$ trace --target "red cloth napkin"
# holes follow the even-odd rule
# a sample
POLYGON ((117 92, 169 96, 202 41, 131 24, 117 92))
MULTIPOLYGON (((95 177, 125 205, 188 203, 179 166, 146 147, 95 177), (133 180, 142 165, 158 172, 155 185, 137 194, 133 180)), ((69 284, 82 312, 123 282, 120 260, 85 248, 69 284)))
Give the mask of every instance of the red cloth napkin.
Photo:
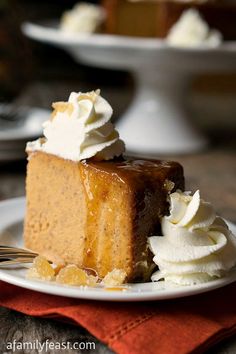
POLYGON ((228 337, 236 332, 236 283, 212 292, 192 297, 166 301, 139 303, 118 303, 80 300, 43 294, 13 286, 0 281, 0 305, 32 316, 41 316, 70 321, 76 324, 81 325, 116 352, 123 354, 142 354, 151 353, 169 354, 202 353, 211 346, 228 337))

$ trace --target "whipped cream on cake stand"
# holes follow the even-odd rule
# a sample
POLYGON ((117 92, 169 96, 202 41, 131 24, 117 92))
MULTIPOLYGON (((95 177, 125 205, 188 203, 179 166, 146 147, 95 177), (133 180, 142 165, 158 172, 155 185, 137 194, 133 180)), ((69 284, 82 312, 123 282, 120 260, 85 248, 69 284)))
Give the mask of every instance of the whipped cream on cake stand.
POLYGON ((97 34, 70 34, 59 31, 57 23, 44 24, 25 23, 22 28, 24 33, 30 38, 57 46, 67 51, 77 61, 93 66, 104 68, 128 70, 132 73, 136 82, 136 93, 131 105, 117 123, 121 138, 125 141, 128 153, 141 156, 150 156, 160 154, 187 153, 193 152, 203 149, 207 144, 207 140, 193 123, 187 110, 186 103, 192 78, 196 75, 204 73, 225 72, 234 70, 236 66, 236 42, 226 42, 215 48, 211 48, 202 46, 197 48, 181 48, 168 46, 164 40, 139 38, 97 34))

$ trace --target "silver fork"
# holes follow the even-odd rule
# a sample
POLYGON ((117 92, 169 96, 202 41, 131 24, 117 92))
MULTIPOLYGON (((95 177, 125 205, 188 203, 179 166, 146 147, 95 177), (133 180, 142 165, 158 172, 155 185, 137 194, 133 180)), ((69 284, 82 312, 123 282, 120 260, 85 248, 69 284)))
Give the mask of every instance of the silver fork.
POLYGON ((5 266, 21 264, 28 263, 32 263, 34 259, 38 254, 32 251, 25 249, 8 246, 2 245, 0 245, 0 267, 4 267, 5 266))

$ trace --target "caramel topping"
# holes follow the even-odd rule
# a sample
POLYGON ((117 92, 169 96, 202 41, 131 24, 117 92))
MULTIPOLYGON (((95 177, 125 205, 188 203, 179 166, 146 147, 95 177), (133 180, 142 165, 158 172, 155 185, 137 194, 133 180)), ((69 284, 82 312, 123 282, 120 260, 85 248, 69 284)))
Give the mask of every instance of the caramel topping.
MULTIPOLYGON (((116 204, 115 197, 111 198, 110 185, 115 180, 128 185, 130 189, 136 190, 133 203, 138 206, 139 219, 142 219, 143 215, 148 211, 152 218, 152 214, 149 209, 149 195, 155 195, 157 188, 156 184, 158 179, 164 191, 163 202, 168 206, 165 200, 168 192, 174 187, 174 183, 168 180, 169 173, 177 167, 181 168, 179 164, 173 162, 154 160, 145 160, 129 158, 124 158, 108 161, 96 161, 93 159, 85 160, 79 165, 80 173, 85 193, 87 215, 85 229, 85 241, 83 263, 84 267, 96 268, 96 263, 103 264, 99 270, 103 274, 103 266, 107 269, 112 268, 113 260, 113 253, 116 249, 113 240, 117 239, 111 235, 110 237, 100 237, 99 241, 94 231, 95 226, 100 234, 104 227, 104 235, 108 233, 110 228, 114 232, 116 225, 119 221, 115 219, 114 213, 111 213, 112 217, 108 218, 108 211, 105 212, 106 218, 103 213, 106 207, 106 200, 109 199, 110 210, 115 210, 120 207, 116 204), (101 243, 106 244, 106 248, 100 246, 101 243), (103 252, 99 251, 103 248, 103 252)), ((144 259, 146 259, 146 253, 144 253, 144 259)), ((155 212, 153 211, 153 219, 155 212)))
POLYGON ((145 159, 146 160, 132 158, 131 156, 126 158, 118 158, 113 160, 107 161, 97 161, 94 159, 82 161, 83 164, 93 168, 101 172, 107 173, 111 173, 119 179, 124 182, 128 180, 141 185, 145 184, 145 180, 147 177, 150 185, 150 180, 156 181, 156 176, 158 175, 160 180, 164 182, 167 178, 168 174, 170 170, 180 166, 178 163, 170 161, 155 160, 151 160, 145 159), (142 173, 142 178, 139 177, 142 173))
POLYGON ((70 116, 73 112, 73 104, 68 102, 56 102, 52 104, 52 106, 54 109, 51 115, 51 119, 54 119, 57 113, 57 112, 66 113, 70 116))
POLYGON ((80 101, 86 99, 87 99, 93 102, 93 103, 95 102, 97 97, 100 93, 100 90, 95 90, 97 91, 93 91, 89 93, 80 94, 79 98, 78 96, 78 101, 80 101))
POLYGON ((95 233, 94 235, 94 226, 99 218, 100 205, 97 201, 97 192, 98 194, 100 189, 96 188, 96 184, 91 181, 89 170, 82 168, 79 164, 80 169, 80 173, 85 193, 86 202, 87 218, 85 228, 85 240, 84 255, 84 259, 83 264, 86 265, 86 268, 96 268, 96 263, 95 259, 94 254, 97 250, 97 238, 95 233))

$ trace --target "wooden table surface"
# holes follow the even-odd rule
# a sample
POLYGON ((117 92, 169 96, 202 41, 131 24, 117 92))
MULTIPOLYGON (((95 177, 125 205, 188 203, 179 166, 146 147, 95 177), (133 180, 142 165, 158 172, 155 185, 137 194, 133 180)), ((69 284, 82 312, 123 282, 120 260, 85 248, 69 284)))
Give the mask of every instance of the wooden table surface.
MULTIPOLYGON (((227 127, 222 121, 221 124, 202 125, 211 138, 212 143, 206 151, 192 155, 182 156, 167 156, 170 158, 177 160, 184 165, 186 180, 186 188, 190 190, 200 189, 203 198, 212 202, 216 208, 220 215, 236 223, 236 126, 232 130, 232 124, 227 127)), ((37 339, 42 342, 48 338, 54 341, 94 341, 96 344, 96 350, 87 350, 86 353, 112 353, 106 346, 99 342, 84 329, 46 319, 41 319, 23 315, 0 307, 0 353, 6 352, 5 343, 15 339, 20 341, 35 340, 37 339)), ((0 164, 0 200, 13 197, 21 196, 25 194, 24 186, 26 161, 17 161, 19 162, 5 163, 0 164)), ((18 101, 39 106, 49 107, 51 102, 68 96, 69 86, 61 85, 60 89, 54 85, 50 86, 43 86, 41 84, 32 86, 18 101)), ((109 97, 116 107, 122 102, 121 106, 122 110, 130 100, 129 93, 124 90, 117 92, 116 90, 107 88, 107 95, 105 90, 104 95, 109 97)), ((236 338, 231 338, 208 352, 217 354, 224 353, 236 354, 236 338)), ((79 353, 79 350, 66 350, 65 353, 79 353)), ((37 353, 37 351, 21 351, 21 353, 37 353)), ((59 352, 51 350, 50 353, 59 352)))

